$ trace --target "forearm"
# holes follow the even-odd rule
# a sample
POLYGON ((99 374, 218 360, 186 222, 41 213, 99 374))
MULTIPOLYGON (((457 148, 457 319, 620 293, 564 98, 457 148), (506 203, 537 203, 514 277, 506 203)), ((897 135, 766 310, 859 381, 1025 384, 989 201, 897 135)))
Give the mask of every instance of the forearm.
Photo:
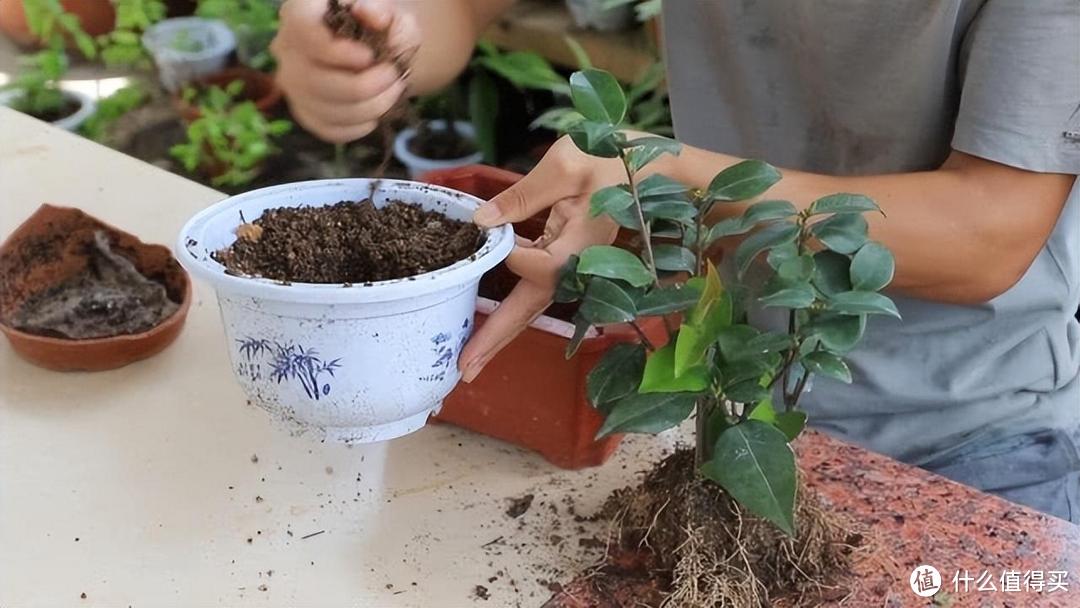
POLYGON ((401 8, 410 12, 415 16, 422 32, 422 43, 414 59, 409 77, 409 87, 412 94, 427 94, 440 90, 454 80, 466 66, 472 54, 477 40, 488 24, 513 3, 513 0, 399 0, 401 8))
MULTIPOLYGON (((970 304, 987 301, 1008 289, 1021 277, 1044 244, 1052 230, 1072 184, 1073 176, 1029 173, 955 152, 948 162, 936 170, 913 173, 842 177, 782 169, 783 179, 766 193, 764 198, 789 200, 800 210, 821 196, 841 192, 861 193, 875 199, 886 215, 867 214, 871 237, 891 249, 896 258, 896 273, 891 289, 907 295, 944 302, 970 304)), ((717 172, 741 159, 685 146, 680 157, 667 161, 664 169, 674 178, 703 189, 717 172)), ((728 217, 741 213, 749 203, 716 205, 718 217, 728 217)))

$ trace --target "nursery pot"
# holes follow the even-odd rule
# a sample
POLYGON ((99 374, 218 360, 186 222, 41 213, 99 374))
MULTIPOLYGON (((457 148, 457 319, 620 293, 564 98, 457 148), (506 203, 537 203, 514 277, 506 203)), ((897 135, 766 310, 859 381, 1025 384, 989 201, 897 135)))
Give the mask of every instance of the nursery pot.
MULTIPOLYGON (((93 115, 96 109, 96 103, 93 98, 79 91, 66 89, 62 91, 64 98, 77 105, 77 109, 72 113, 51 122, 53 126, 69 131, 74 132, 93 115)), ((17 89, 0 90, 0 105, 11 106, 22 93, 17 89)))
POLYGON ((612 8, 604 8, 605 0, 566 0, 567 7, 576 26, 583 29, 592 29, 600 31, 618 31, 627 29, 633 25, 635 21, 634 7, 632 3, 612 8))
POLYGON ((222 21, 197 17, 183 17, 163 20, 149 28, 143 35, 142 42, 154 58, 162 85, 167 91, 175 93, 187 82, 219 72, 226 66, 230 54, 234 51, 236 43, 234 34, 222 21), (193 48, 178 48, 177 40, 191 44, 193 48))
MULTIPOLYGON (((493 358, 480 375, 470 383, 457 386, 435 418, 536 451, 557 466, 573 469, 600 465, 608 459, 621 441, 621 436, 594 439, 604 419, 589 403, 585 390, 586 375, 609 348, 618 343, 637 340, 636 334, 627 327, 608 327, 592 330, 572 359, 565 358, 566 349, 573 332, 573 325, 564 319, 573 311, 565 310, 565 305, 557 305, 550 308, 493 358)), ((477 165, 430 173, 424 176, 424 181, 468 192, 485 199, 493 197, 520 179, 522 175, 489 166, 477 165)), ((479 298, 477 324, 482 324, 517 278, 504 266, 499 266, 484 278, 484 293, 499 294, 495 299, 479 298)), ((514 225, 515 232, 526 238, 535 238, 543 233, 545 218, 535 217, 514 225)), ((642 321, 643 330, 657 344, 666 340, 662 319, 650 318, 642 321)), ((625 243, 627 235, 623 235, 617 242, 625 243)))
MULTIPOLYGON (((282 91, 277 85, 273 76, 247 67, 232 67, 199 79, 196 84, 196 88, 208 88, 214 85, 224 89, 230 83, 238 80, 244 82, 244 88, 238 97, 239 101, 252 101, 261 113, 268 116, 280 102, 282 98, 282 91)), ((189 123, 198 119, 201 115, 199 108, 195 105, 184 100, 180 94, 174 94, 173 99, 178 111, 183 119, 189 123)))
POLYGON ((73 208, 43 205, 12 233, 0 248, 0 330, 9 340, 15 352, 35 365, 58 371, 99 371, 120 367, 160 352, 173 342, 183 327, 192 297, 190 280, 166 246, 143 243, 136 237, 73 208), (99 230, 105 232, 115 253, 130 260, 141 274, 164 285, 169 298, 179 305, 175 312, 150 329, 139 333, 88 339, 69 339, 29 333, 14 328, 8 320, 28 299, 51 288, 72 277, 86 272, 89 264, 87 250, 99 230))
POLYGON ((180 262, 217 291, 232 369, 249 400, 289 424, 293 431, 308 432, 323 439, 350 442, 372 442, 395 438, 420 429, 460 378, 456 359, 473 326, 479 278, 508 255, 515 241, 510 226, 490 230, 482 247, 473 255, 446 268, 407 278, 359 285, 283 283, 266 279, 232 275, 211 254, 232 244, 242 215, 252 221, 269 208, 330 205, 345 200, 371 199, 378 207, 397 199, 468 222, 481 200, 446 188, 398 180, 345 179, 302 182, 254 190, 225 200, 195 215, 182 230, 177 246, 180 262))
MULTIPOLYGON (((60 4, 64 11, 74 15, 79 21, 81 27, 88 35, 95 37, 113 31, 116 14, 111 0, 61 0, 60 4)), ((27 22, 22 0, 0 0, 0 30, 19 45, 26 46, 36 46, 42 43, 31 31, 27 22)))
MULTIPOLYGON (((407 167, 410 175, 414 179, 430 171, 455 168, 480 163, 483 159, 483 154, 479 150, 469 155, 455 159, 431 159, 420 156, 412 152, 409 148, 409 143, 417 134, 417 129, 411 127, 403 130, 396 136, 393 150, 395 157, 407 167)), ((475 141, 475 129, 471 123, 464 121, 454 121, 454 126, 460 134, 475 141)), ((433 120, 430 124, 436 128, 441 128, 447 123, 442 120, 433 120)))

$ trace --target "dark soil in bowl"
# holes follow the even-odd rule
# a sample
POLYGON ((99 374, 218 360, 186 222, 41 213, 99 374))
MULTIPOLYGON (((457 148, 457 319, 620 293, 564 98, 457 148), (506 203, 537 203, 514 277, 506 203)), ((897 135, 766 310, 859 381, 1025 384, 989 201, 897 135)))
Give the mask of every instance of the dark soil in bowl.
POLYGON ((55 122, 72 115, 78 111, 80 107, 79 103, 65 97, 62 105, 58 108, 44 112, 38 113, 28 113, 33 117, 46 122, 55 122))
POLYGON ((237 240, 228 248, 215 253, 214 257, 232 274, 254 276, 286 282, 359 284, 409 277, 446 267, 474 255, 484 241, 484 235, 475 224, 451 219, 439 213, 399 201, 392 201, 378 208, 369 199, 358 202, 345 201, 322 207, 289 207, 269 209, 251 223, 242 224, 237 230, 237 240))
POLYGON ((474 142, 469 138, 463 135, 450 122, 442 127, 434 127, 431 122, 425 121, 418 126, 416 133, 407 143, 407 147, 410 152, 424 158, 435 160, 452 160, 462 158, 474 153, 476 149, 474 142))
POLYGON ((169 298, 165 286, 140 274, 132 262, 112 250, 107 234, 99 230, 87 247, 86 256, 89 262, 86 270, 28 298, 10 319, 11 327, 31 334, 68 339, 89 339, 141 333, 156 326, 169 317, 177 310, 178 304, 169 298))

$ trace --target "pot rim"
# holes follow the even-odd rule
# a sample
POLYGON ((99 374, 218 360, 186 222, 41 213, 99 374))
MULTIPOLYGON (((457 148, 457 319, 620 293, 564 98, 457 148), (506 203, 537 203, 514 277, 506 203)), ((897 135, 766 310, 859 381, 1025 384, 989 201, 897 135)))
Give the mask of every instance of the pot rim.
POLYGON ((310 205, 300 201, 275 202, 274 207, 325 206, 351 197, 355 200, 370 197, 374 187, 378 187, 381 194, 391 197, 394 192, 411 192, 432 195, 472 212, 484 202, 480 198, 448 188, 407 180, 351 178, 303 181, 257 189, 227 198, 203 210, 191 218, 181 230, 175 249, 177 259, 191 274, 213 286, 217 291, 268 300, 307 304, 363 304, 408 299, 462 286, 477 279, 508 256, 515 243, 512 227, 508 225, 487 229, 485 242, 476 253, 447 267, 410 277, 360 284, 285 283, 267 278, 235 275, 226 272, 225 266, 213 259, 211 250, 202 245, 209 222, 223 214, 233 214, 239 226, 239 209, 246 204, 273 195, 288 193, 301 197, 308 193, 320 193, 325 202, 310 205), (332 192, 344 192, 350 194, 327 196, 332 192))
MULTIPOLYGON (((77 111, 47 124, 69 131, 74 131, 86 121, 96 110, 96 102, 93 97, 83 92, 68 87, 61 83, 59 90, 65 98, 78 104, 77 111)), ((20 88, 0 89, 0 105, 7 107, 20 95, 20 88)))
POLYGON ((141 43, 147 47, 156 60, 177 63, 195 62, 227 55, 235 49, 236 45, 235 33, 221 20, 194 16, 167 18, 153 25, 142 34, 141 43), (182 30, 208 30, 215 34, 217 44, 211 45, 198 51, 192 52, 176 50, 170 46, 171 35, 182 30))

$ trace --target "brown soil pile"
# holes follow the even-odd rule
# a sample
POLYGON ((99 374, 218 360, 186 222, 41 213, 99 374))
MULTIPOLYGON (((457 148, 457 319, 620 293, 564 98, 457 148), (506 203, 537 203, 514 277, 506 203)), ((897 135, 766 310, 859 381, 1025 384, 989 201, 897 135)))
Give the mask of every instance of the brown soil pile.
POLYGON ((800 490, 796 514, 797 538, 791 538, 769 523, 749 514, 717 485, 696 475, 692 449, 675 452, 650 471, 640 485, 614 492, 602 513, 613 521, 609 556, 597 571, 597 585, 602 584, 605 571, 626 579, 626 555, 640 554, 643 548, 648 556, 647 577, 656 580, 657 572, 667 585, 660 605, 675 607, 710 607, 819 606, 839 590, 828 585, 850 570, 850 555, 862 538, 816 502, 816 497, 800 490))
POLYGON ((11 325, 24 332, 40 335, 72 339, 87 339, 139 333, 148 330, 161 323, 176 311, 178 304, 169 299, 165 286, 143 276, 128 259, 113 252, 105 232, 98 230, 87 252, 89 263, 86 271, 29 298, 12 316, 11 325))
POLYGON ((483 234, 475 224, 450 219, 441 214, 395 200, 380 208, 367 200, 360 202, 341 202, 331 206, 270 209, 252 223, 242 225, 237 231, 238 239, 228 248, 214 255, 231 273, 263 277, 286 282, 359 284, 408 277, 443 268, 473 255, 483 243, 483 234))

